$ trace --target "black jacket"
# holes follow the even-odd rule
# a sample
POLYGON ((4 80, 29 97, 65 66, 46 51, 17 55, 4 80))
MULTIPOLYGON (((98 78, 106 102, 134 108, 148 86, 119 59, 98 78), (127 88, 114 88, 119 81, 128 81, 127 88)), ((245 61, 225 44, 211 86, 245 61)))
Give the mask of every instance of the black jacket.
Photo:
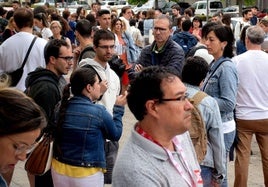
POLYGON ((26 79, 26 89, 25 93, 29 96, 43 109, 47 116, 48 124, 47 128, 45 129, 50 129, 50 127, 54 127, 55 118, 54 111, 55 107, 59 102, 61 99, 61 94, 59 86, 59 77, 51 71, 43 68, 38 67, 35 71, 29 73, 27 78, 26 79))

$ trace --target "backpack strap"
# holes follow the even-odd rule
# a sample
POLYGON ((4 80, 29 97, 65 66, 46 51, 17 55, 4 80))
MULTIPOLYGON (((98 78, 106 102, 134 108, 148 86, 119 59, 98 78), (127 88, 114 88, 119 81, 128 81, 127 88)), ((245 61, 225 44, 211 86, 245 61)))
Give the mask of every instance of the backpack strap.
POLYGON ((93 47, 91 46, 87 46, 87 47, 83 49, 79 56, 78 63, 81 61, 83 56, 85 52, 90 51, 94 51, 93 47))
POLYGON ((202 91, 198 91, 191 99, 192 100, 194 105, 196 105, 196 106, 200 104, 200 102, 208 95, 206 93, 202 91))
MULTIPOLYGON (((216 71, 221 65, 222 64, 226 61, 230 61, 229 58, 228 60, 224 60, 216 66, 216 68, 212 71, 214 72, 210 73, 210 75, 206 81, 207 82, 203 85, 202 90, 205 90, 206 85, 207 87, 208 81, 212 76, 213 76, 216 71)), ((210 65, 212 65, 211 63, 210 65)))

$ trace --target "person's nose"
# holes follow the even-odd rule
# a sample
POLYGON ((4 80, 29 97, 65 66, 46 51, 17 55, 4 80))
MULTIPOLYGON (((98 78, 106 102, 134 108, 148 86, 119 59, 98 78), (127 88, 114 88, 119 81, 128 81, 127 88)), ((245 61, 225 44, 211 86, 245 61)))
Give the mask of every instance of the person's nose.
POLYGON ((186 111, 191 110, 193 109, 193 105, 191 103, 189 99, 188 100, 187 98, 184 106, 186 111))
POLYGON ((17 159, 21 161, 22 161, 26 160, 27 156, 27 154, 25 150, 24 152, 16 156, 17 159))

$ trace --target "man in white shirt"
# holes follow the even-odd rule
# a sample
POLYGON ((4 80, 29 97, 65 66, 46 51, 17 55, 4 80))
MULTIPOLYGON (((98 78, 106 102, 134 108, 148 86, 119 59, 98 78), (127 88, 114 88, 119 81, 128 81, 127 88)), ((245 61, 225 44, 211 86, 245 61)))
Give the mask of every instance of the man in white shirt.
MULTIPOLYGON (((32 41, 35 36, 32 34, 33 28, 33 24, 34 18, 32 10, 24 8, 18 8, 14 14, 14 20, 16 24, 16 30, 19 32, 7 39, 0 47, 0 72, 12 72, 20 68, 23 62, 25 56, 30 45, 32 41)), ((26 63, 24 67, 24 71, 22 76, 16 87, 17 88, 23 91, 25 90, 25 80, 28 73, 35 70, 38 66, 44 67, 46 66, 44 57, 44 48, 47 42, 45 39, 37 38, 31 50, 26 63)))
POLYGON ((243 18, 242 21, 238 21, 235 26, 234 35, 236 42, 239 38, 240 40, 240 34, 244 26, 249 25, 251 25, 250 19, 251 19, 253 15, 252 16, 252 12, 251 9, 246 9, 244 10, 243 10, 242 14, 243 18))
POLYGON ((267 74, 268 68, 268 54, 261 50, 261 44, 264 40, 264 36, 265 34, 261 27, 257 26, 252 26, 247 29, 245 42, 247 50, 246 52, 233 58, 233 62, 236 63, 239 81, 237 96, 237 102, 235 110, 236 114, 236 123, 238 142, 236 148, 235 171, 235 179, 234 186, 247 187, 249 160, 250 160, 251 144, 253 135, 254 133, 259 146, 262 157, 263 172, 264 178, 264 186, 268 186, 268 164, 267 160, 268 156, 268 101, 268 85, 264 81, 268 78, 267 74))

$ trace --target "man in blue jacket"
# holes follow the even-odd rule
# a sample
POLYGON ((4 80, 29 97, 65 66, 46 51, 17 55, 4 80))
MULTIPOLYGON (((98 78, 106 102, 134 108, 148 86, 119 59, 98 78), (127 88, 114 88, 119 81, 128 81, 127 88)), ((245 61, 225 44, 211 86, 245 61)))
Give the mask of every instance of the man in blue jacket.
POLYGON ((146 46, 142 51, 136 63, 129 72, 130 78, 132 78, 135 76, 135 72, 141 71, 144 67, 152 66, 163 66, 170 67, 175 70, 178 76, 180 77, 184 61, 184 53, 182 49, 178 44, 173 41, 171 37, 172 31, 172 22, 169 17, 165 15, 161 15, 154 20, 154 29, 153 27, 154 42, 150 45, 146 46))

